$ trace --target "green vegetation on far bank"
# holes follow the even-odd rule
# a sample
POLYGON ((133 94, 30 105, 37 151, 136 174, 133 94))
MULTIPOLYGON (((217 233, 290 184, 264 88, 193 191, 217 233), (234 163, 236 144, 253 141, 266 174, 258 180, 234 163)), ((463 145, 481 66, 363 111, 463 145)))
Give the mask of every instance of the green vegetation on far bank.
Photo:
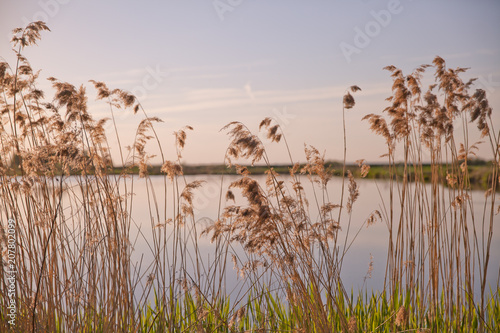
MULTIPOLYGON (((487 190, 491 181, 493 167, 491 161, 487 161, 476 159, 467 162, 467 170, 470 183, 465 185, 469 185, 473 189, 482 189, 487 190)), ((220 175, 224 174, 233 175, 239 174, 235 166, 229 167, 223 164, 207 164, 191 165, 187 164, 182 166, 184 175, 220 175)), ((386 164, 371 164, 368 173, 362 178, 371 179, 375 179, 388 180, 395 176, 399 180, 403 179, 405 167, 403 163, 397 163, 391 166, 386 164)), ((418 166, 408 166, 407 171, 409 181, 422 180, 426 183, 432 182, 432 171, 431 164, 423 164, 418 166)), ((111 167, 107 170, 109 174, 130 174, 134 175, 139 174, 139 166, 133 166, 131 167, 111 167)), ((334 176, 342 177, 342 162, 334 161, 327 161, 324 168, 334 176)), ((253 175, 264 175, 269 168, 267 165, 242 165, 253 175)), ((447 176, 454 174, 453 170, 447 169, 447 165, 441 165, 436 172, 438 177, 446 182, 447 176)), ((361 178, 362 169, 356 164, 348 164, 346 167, 346 174, 349 170, 355 178, 361 178)), ((277 164, 271 167, 279 174, 288 174, 293 165, 277 164)), ((150 165, 148 168, 148 175, 163 175, 161 169, 161 165, 150 165)), ((11 168, 13 174, 22 175, 21 170, 18 166, 20 162, 18 158, 14 158, 11 168)), ((77 175, 82 173, 70 170, 70 175, 77 175)), ((91 167, 88 171, 89 174, 95 174, 91 167)), ((300 164, 300 169, 304 168, 305 164, 300 164)), ((455 168, 460 169, 460 164, 455 168)), ((455 174, 459 171, 455 169, 455 174)))
MULTIPOLYGON (((480 160, 468 161, 468 173, 470 181, 470 187, 474 189, 488 189, 491 183, 492 171, 492 162, 480 160)), ((237 171, 235 165, 229 168, 225 165, 221 164, 205 164, 201 165, 183 165, 183 171, 184 175, 214 175, 225 174, 236 175, 237 171)), ((395 175, 398 179, 402 179, 404 175, 404 164, 401 163, 391 167, 385 164, 373 164, 364 178, 369 179, 375 179, 388 180, 395 175)), ((413 166, 408 166, 408 180, 415 181, 416 177, 422 178, 424 182, 429 183, 432 179, 432 170, 430 164, 423 164, 416 168, 421 170, 417 175, 413 166)), ((342 177, 342 162, 331 161, 325 163, 325 168, 335 176, 342 177)), ((268 166, 262 165, 245 165, 244 167, 253 175, 263 175, 269 170, 268 166)), ((277 164, 272 166, 275 172, 285 175, 289 173, 292 165, 277 164)), ((350 170, 355 178, 361 178, 361 168, 354 164, 350 164, 346 166, 346 172, 350 170)), ((445 164, 437 170, 438 176, 446 180, 447 175, 453 174, 452 170, 447 170, 445 164)), ((153 165, 148 168, 148 175, 161 175, 161 165, 153 165)), ((119 174, 123 172, 125 168, 119 167, 114 167, 110 173, 119 174)), ((132 174, 139 174, 139 167, 128 168, 127 173, 132 174)), ((300 165, 300 170, 305 165, 300 165)))

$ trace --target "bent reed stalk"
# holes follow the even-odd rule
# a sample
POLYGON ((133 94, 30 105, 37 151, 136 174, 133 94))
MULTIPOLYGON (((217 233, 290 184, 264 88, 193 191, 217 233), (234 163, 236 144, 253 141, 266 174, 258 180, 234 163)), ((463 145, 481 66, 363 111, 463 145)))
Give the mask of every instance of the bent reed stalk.
MULTIPOLYGON (((494 132, 491 110, 483 90, 470 91, 473 80, 463 83, 459 75, 466 69, 448 69, 441 57, 406 76, 394 66, 387 67, 395 81, 385 116, 372 114, 365 117, 374 132, 386 138, 390 170, 390 198, 367 218, 359 230, 351 231, 352 214, 360 191, 356 179, 346 167, 347 141, 345 112, 354 108, 357 86, 350 87, 343 99, 344 151, 340 202, 331 202, 328 184, 335 172, 325 166, 324 156, 313 146, 305 146, 306 165, 294 162, 283 130, 275 120, 266 117, 258 126, 272 143, 284 142, 292 165, 286 178, 274 171, 263 141, 244 124, 233 121, 223 128, 231 139, 224 158, 228 167, 235 166, 239 176, 225 189, 221 180, 218 216, 205 229, 196 217, 195 196, 203 181, 189 181, 183 176, 182 155, 190 125, 175 132, 175 160, 167 160, 156 129, 162 121, 156 117, 149 117, 137 98, 125 90, 108 88, 105 83, 91 80, 99 100, 108 104, 123 170, 115 175, 105 126, 109 118, 95 120, 90 113, 86 89, 49 77, 55 92, 49 103, 37 85, 38 75, 23 55, 24 48, 33 45, 49 27, 39 21, 14 31, 13 43, 17 59, 15 67, 0 61, 0 214, 2 218, 0 233, 1 266, 0 331, 20 332, 313 332, 494 331, 499 329, 499 285, 487 286, 499 178, 499 134, 494 132), (345 256, 363 227, 382 221, 387 224, 389 237, 385 287, 379 293, 360 290, 358 296, 346 290, 341 275, 345 256), (483 216, 475 216, 467 165, 479 144, 468 142, 470 122, 476 124, 492 152, 491 172, 483 216), (15 219, 17 236, 16 325, 9 325, 5 261, 7 245, 4 221, 15 219), (114 113, 127 111, 142 115, 128 154, 122 148, 114 113), (163 189, 155 188, 148 172, 152 156, 148 151, 153 144, 160 153, 163 189), (134 217, 134 190, 139 182, 146 187, 147 216, 134 217), (254 178, 246 167, 238 164, 241 160, 267 165, 265 185, 254 178), (436 83, 422 94, 421 81, 426 68, 434 68, 436 83), (240 277, 239 291, 226 290, 231 267, 240 277), (200 248, 199 237, 208 237, 214 244, 209 261, 200 248), (429 155, 433 174, 429 184, 425 182, 422 166, 429 155), (148 253, 137 257, 135 248, 140 240, 146 241, 148 253), (403 176, 395 173, 402 148, 403 176), (313 198, 307 197, 304 187, 307 182, 314 189, 313 198), (462 133, 457 133, 455 122, 459 122, 462 133)), ((360 174, 365 177, 371 168, 360 159, 360 174)))

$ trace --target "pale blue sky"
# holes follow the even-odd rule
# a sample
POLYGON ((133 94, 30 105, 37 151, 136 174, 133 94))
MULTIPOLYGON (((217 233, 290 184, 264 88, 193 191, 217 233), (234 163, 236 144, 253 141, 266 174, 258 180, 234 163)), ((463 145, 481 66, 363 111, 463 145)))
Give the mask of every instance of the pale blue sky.
MULTIPOLYGON (((330 159, 342 159, 341 99, 345 88, 356 83, 364 90, 356 94, 357 107, 347 113, 348 161, 364 158, 373 162, 384 162, 378 156, 384 153, 383 140, 368 131, 368 124, 360 120, 366 113, 379 113, 386 105, 384 99, 390 95, 391 79, 383 67, 392 64, 409 73, 420 64, 430 63, 437 54, 446 60, 449 67, 472 67, 463 77, 480 77, 477 87, 486 89, 495 113, 495 123, 500 127, 500 1, 348 0, 217 0, 137 1, 55 0, 24 1, 14 0, 0 0, 0 55, 12 62, 9 41, 11 30, 33 20, 45 19, 52 32, 44 33, 38 47, 27 49, 25 53, 35 68, 42 69, 41 84, 47 86, 43 79, 51 75, 76 85, 85 84, 88 88, 90 100, 95 98, 89 79, 104 81, 112 88, 123 88, 138 93, 147 112, 164 120, 158 129, 169 159, 174 157, 172 132, 188 124, 196 129, 189 134, 184 156, 187 163, 221 163, 229 140, 218 130, 230 121, 239 120, 255 130, 263 117, 278 115, 296 160, 304 160, 303 143, 314 145, 330 159), (356 44, 357 31, 368 29, 368 45, 356 44), (340 46, 347 44, 359 49, 347 59, 340 46), (373 13, 390 12, 378 23, 373 13)), ((120 119, 120 131, 127 146, 131 144, 138 117, 125 113, 120 119)), ((288 161, 284 146, 268 145, 272 161, 278 163, 288 161)), ((108 116, 106 106, 98 102, 90 111, 97 117, 108 116)))

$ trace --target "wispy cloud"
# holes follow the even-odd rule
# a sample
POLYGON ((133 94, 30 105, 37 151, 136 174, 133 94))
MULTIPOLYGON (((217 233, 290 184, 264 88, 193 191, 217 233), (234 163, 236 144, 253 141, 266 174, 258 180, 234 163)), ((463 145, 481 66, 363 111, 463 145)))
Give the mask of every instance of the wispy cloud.
MULTIPOLYGON (((263 105, 268 106, 329 100, 340 99, 345 93, 346 87, 334 86, 329 86, 306 89, 284 90, 253 90, 250 83, 247 83, 243 89, 228 88, 212 89, 201 89, 181 92, 171 96, 163 96, 164 99, 170 101, 169 105, 158 106, 151 110, 158 114, 164 113, 194 111, 200 111, 218 109, 223 109, 253 105, 263 105)), ((363 97, 387 94, 387 89, 384 85, 368 84, 363 89, 363 97)))
POLYGON ((257 61, 232 64, 216 65, 199 66, 185 67, 175 67, 169 70, 171 73, 175 73, 180 72, 178 73, 195 72, 199 73, 206 72, 219 72, 228 70, 241 69, 250 69, 258 67, 269 66, 274 64, 274 61, 270 60, 261 60, 257 61))
POLYGON ((244 89, 246 93, 248 96, 249 97, 253 100, 255 100, 255 96, 253 94, 251 84, 249 81, 244 87, 244 89))
MULTIPOLYGON (((135 68, 122 71, 117 71, 103 72, 99 74, 99 78, 95 79, 105 81, 110 86, 111 82, 116 83, 132 82, 132 77, 136 78, 136 77, 145 73, 145 68, 135 68)), ((77 81, 83 81, 88 80, 88 76, 83 76, 77 77, 77 81)))
MULTIPOLYGON (((439 54, 439 56, 446 60, 457 59, 471 58, 477 55, 493 55, 499 52, 495 50, 491 49, 479 49, 469 52, 463 52, 451 53, 439 54)), ((412 62, 421 62, 423 63, 432 61, 437 54, 427 54, 429 55, 410 58, 408 60, 412 62)))
POLYGON ((499 51, 495 49, 489 49, 484 48, 476 50, 477 54, 486 55, 493 55, 498 54, 499 51))

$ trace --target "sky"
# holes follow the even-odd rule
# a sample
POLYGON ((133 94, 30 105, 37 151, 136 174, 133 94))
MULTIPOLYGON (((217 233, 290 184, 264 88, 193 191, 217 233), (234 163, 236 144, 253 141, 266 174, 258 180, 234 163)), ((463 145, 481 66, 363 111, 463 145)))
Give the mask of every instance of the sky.
MULTIPOLYGON (((95 118, 110 117, 109 108, 102 102, 95 102, 95 91, 89 80, 103 81, 111 88, 122 88, 137 95, 149 116, 159 117, 164 121, 156 127, 167 158, 175 159, 174 132, 186 125, 192 126, 183 155, 184 162, 189 164, 222 163, 230 139, 220 129, 229 122, 241 121, 255 132, 262 118, 273 117, 280 123, 295 161, 305 161, 304 144, 315 146, 329 160, 341 160, 343 155, 342 96, 350 85, 358 85, 363 90, 355 94, 356 106, 346 112, 347 159, 350 163, 362 158, 372 163, 384 163, 385 141, 369 130, 369 124, 361 119, 368 113, 380 114, 388 104, 392 83, 389 73, 382 68, 392 64, 408 74, 421 64, 431 63, 437 54, 446 60, 448 68, 470 67, 463 79, 478 77, 476 88, 485 88, 494 111, 494 123, 500 128, 500 2, 495 0, 464 1, 422 0, 178 0, 161 1, 98 0, 0 0, 0 55, 12 65, 14 60, 10 44, 11 30, 37 20, 44 20, 52 31, 43 33, 38 45, 27 48, 24 52, 35 69, 41 69, 39 86, 50 92, 50 85, 46 78, 52 76, 77 86, 85 85, 91 102, 90 111, 95 118)), ((116 114, 122 146, 132 145, 136 127, 142 117, 129 110, 116 114)), ((287 150, 283 144, 270 143, 263 137, 272 163, 289 163, 287 150)), ((118 145, 109 132, 114 160, 118 157, 118 145)), ((479 155, 488 158, 488 147, 484 144, 479 155)), ((479 140, 478 133, 471 133, 472 140, 479 140)), ((151 143, 150 152, 158 153, 151 143)), ((426 77, 432 81, 432 71, 426 77)))

